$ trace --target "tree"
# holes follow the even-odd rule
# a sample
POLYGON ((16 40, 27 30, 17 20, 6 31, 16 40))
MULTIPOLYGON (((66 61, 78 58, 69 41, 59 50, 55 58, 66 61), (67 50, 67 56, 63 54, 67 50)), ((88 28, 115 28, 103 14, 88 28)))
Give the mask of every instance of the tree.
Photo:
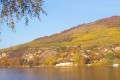
POLYGON ((18 22, 20 19, 25 18, 25 24, 28 25, 28 20, 29 22, 28 16, 32 17, 31 18, 31 19, 37 17, 39 20, 40 18, 40 16, 41 12, 45 14, 47 13, 43 10, 42 6, 43 2, 43 0, 0 0, 0 8, 1 6, 0 13, 0 23, 1 23, 5 22, 7 25, 13 29, 14 29, 16 20, 18 22))
POLYGON ((48 57, 45 61, 46 65, 48 66, 52 66, 56 64, 56 58, 57 60, 56 56, 52 56, 48 57))
POLYGON ((75 65, 76 64, 80 64, 81 62, 82 56, 79 54, 75 54, 73 58, 74 60, 75 65))
POLYGON ((105 55, 105 59, 107 59, 107 63, 109 64, 113 64, 113 59, 114 61, 115 57, 114 53, 110 53, 112 52, 108 53, 105 55))
POLYGON ((115 57, 114 53, 107 53, 105 56, 106 59, 113 60, 115 59, 115 57))

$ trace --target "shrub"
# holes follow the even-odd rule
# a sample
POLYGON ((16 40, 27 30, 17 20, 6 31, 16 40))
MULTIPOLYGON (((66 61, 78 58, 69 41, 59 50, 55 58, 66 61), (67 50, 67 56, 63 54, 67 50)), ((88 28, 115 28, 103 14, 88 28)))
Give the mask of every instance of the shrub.
POLYGON ((114 53, 107 53, 105 56, 106 59, 110 60, 114 60, 115 58, 115 57, 114 53))
POLYGON ((113 61, 114 64, 120 64, 120 59, 115 58, 113 61))

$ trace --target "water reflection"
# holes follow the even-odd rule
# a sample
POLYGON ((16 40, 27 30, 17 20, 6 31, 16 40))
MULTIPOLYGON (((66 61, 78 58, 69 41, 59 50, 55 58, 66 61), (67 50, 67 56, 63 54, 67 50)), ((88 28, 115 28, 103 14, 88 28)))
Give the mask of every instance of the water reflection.
POLYGON ((0 69, 0 80, 120 80, 119 71, 120 73, 120 68, 106 67, 85 67, 73 68, 67 67, 69 68, 32 68, 16 69, 0 69))

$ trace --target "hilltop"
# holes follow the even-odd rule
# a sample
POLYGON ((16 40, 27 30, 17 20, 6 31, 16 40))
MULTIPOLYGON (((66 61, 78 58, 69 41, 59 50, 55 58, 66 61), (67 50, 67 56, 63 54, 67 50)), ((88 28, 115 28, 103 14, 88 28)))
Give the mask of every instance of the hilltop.
MULTIPOLYGON (((22 66, 35 66, 40 65, 38 66, 45 65, 49 65, 51 66, 61 62, 71 62, 83 64, 92 63, 101 61, 102 59, 106 59, 106 55, 108 55, 107 57, 109 58, 109 54, 110 56, 114 57, 109 59, 112 60, 117 60, 117 62, 120 62, 120 55, 119 57, 120 51, 120 16, 111 16, 113 17, 105 18, 101 19, 94 22, 83 24, 76 26, 70 29, 64 31, 60 33, 54 34, 50 36, 47 36, 36 39, 28 43, 12 47, 6 49, 2 49, 0 52, 1 53, 0 58, 2 61, 5 58, 6 61, 8 66, 13 66, 13 60, 14 60, 18 61, 15 63, 17 67, 22 66), (113 55, 114 52, 116 55, 113 55)), ((1 61, 0 64, 3 64, 1 61)), ((5 65, 3 67, 7 65, 5 63, 5 65)), ((110 62, 113 63, 112 61, 110 62)), ((106 64, 108 63, 103 63, 106 64)))

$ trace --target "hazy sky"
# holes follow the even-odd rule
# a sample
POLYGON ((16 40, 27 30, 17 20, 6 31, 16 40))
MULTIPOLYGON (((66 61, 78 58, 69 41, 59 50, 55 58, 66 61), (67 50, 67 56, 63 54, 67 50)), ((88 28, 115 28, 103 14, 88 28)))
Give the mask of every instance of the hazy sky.
POLYGON ((0 41, 0 48, 4 48, 12 46, 17 45, 24 43, 29 42, 35 39, 40 37, 49 35, 60 32, 62 31, 78 25, 82 23, 86 23, 95 21, 95 20, 103 18, 108 17, 115 15, 120 15, 120 0, 43 0, 45 1, 44 4, 43 8, 44 8, 48 15, 47 16, 43 15, 41 15, 41 17, 42 21, 40 22, 36 19, 30 20, 29 24, 26 28, 23 20, 18 23, 16 23, 16 32, 14 32, 9 28, 7 26, 3 25, 1 30, 2 34, 0 35, 0 39, 1 37, 2 41, 0 41))

